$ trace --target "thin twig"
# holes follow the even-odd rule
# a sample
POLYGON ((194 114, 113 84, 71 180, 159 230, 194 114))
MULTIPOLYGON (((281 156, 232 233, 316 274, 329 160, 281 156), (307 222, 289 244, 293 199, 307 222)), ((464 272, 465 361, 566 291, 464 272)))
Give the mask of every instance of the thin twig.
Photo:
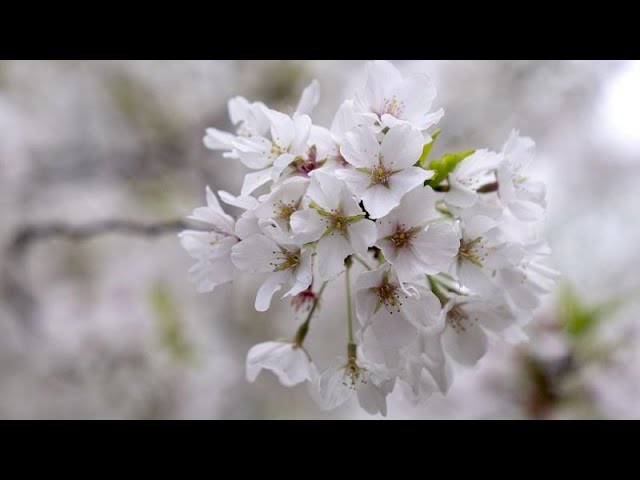
POLYGON ((8 247, 10 254, 21 255, 31 244, 56 237, 60 237, 75 241, 83 241, 99 235, 114 233, 137 236, 152 237, 180 231, 190 227, 184 220, 174 220, 148 224, 125 220, 113 219, 109 219, 81 225, 72 225, 62 222, 56 222, 26 225, 20 228, 14 236, 8 247))

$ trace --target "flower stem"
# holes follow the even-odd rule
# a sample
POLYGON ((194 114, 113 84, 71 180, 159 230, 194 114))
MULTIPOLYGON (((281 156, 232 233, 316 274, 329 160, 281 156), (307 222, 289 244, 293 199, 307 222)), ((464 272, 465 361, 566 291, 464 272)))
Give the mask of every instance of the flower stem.
POLYGON ((353 257, 362 265, 369 271, 373 270, 372 269, 370 265, 363 259, 359 256, 354 254, 353 257))
POLYGON ((440 301, 441 305, 444 306, 448 301, 448 299, 444 292, 441 291, 440 285, 437 281, 435 276, 428 275, 427 277, 428 279, 431 290, 440 301))
POLYGON ((350 259, 346 263, 345 281, 347 301, 347 305, 348 315, 347 314, 348 322, 348 336, 349 344, 355 344, 354 340, 353 327, 353 320, 352 303, 350 283, 350 273, 351 263, 350 259))
POLYGON ((313 315, 319 303, 321 297, 323 293, 328 282, 324 281, 319 291, 314 300, 314 302, 304 322, 300 326, 297 331, 294 340, 294 347, 301 347, 307 334, 309 329, 309 325, 313 315))

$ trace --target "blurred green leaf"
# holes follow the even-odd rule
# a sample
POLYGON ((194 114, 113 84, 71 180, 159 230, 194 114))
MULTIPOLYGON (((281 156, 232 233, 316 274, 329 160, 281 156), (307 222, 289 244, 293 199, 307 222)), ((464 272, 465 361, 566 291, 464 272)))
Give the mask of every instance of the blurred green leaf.
POLYGON ((559 302, 561 314, 561 321, 564 328, 571 336, 580 337, 590 333, 599 322, 608 318, 621 306, 622 302, 618 299, 614 299, 602 302, 594 306, 586 306, 577 295, 572 287, 568 285, 561 290, 559 302))
POLYGON ((151 307, 155 315, 161 342, 162 344, 174 358, 181 361, 191 359, 193 351, 191 347, 186 340, 184 334, 177 306, 170 292, 164 283, 159 282, 155 284, 150 293, 150 301, 151 307))
POLYGON ((473 154, 476 150, 469 150, 464 152, 452 153, 446 153, 440 158, 429 163, 428 168, 429 170, 433 170, 435 173, 431 179, 427 180, 426 184, 434 188, 440 185, 463 159, 473 154))

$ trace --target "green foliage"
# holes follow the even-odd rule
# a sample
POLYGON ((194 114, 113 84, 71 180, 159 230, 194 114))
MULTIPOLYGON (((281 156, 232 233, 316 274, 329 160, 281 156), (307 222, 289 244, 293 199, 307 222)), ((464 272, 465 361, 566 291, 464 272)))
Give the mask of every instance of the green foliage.
POLYGON ((606 301, 593 306, 587 306, 579 299, 573 288, 567 285, 561 291, 559 300, 561 321, 564 328, 572 337, 581 337, 588 334, 603 320, 607 319, 618 309, 621 304, 620 300, 616 299, 606 301))
POLYGON ((429 155, 434 144, 441 132, 441 129, 437 129, 431 136, 431 141, 424 145, 422 154, 420 158, 417 163, 418 166, 423 167, 429 155))
POLYGON ((152 288, 150 294, 150 304, 155 316, 160 338, 162 344, 176 360, 182 361, 189 360, 192 356, 192 349, 185 338, 177 306, 170 292, 164 283, 158 282, 152 288))
POLYGON ((438 187, 442 183, 461 161, 475 152, 475 149, 456 153, 446 153, 440 158, 430 162, 427 168, 435 172, 434 176, 425 183, 433 188, 438 187))

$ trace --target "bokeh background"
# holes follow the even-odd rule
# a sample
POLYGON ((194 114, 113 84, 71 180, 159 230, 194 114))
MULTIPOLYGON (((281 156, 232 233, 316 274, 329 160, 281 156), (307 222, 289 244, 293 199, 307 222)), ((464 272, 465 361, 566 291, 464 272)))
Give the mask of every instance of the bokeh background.
MULTIPOLYGON (((238 193, 245 170, 238 164, 204 148, 202 138, 205 127, 230 128, 225 102, 234 94, 265 102, 273 108, 290 109, 311 78, 320 80, 322 96, 313 121, 328 125, 337 106, 365 81, 362 61, 1 61, 0 72, 0 418, 212 419, 369 418, 354 401, 332 412, 320 412, 303 386, 286 390, 267 372, 251 385, 244 378, 245 354, 254 343, 292 334, 300 320, 287 301, 276 301, 271 312, 259 314, 252 308, 259 279, 247 278, 202 296, 186 280, 191 261, 172 232, 149 236, 106 233, 85 241, 58 236, 25 242, 20 229, 61 221, 77 226, 114 218, 150 224, 181 219, 204 202, 204 185, 238 193)), ((460 373, 447 397, 436 395, 424 405, 411 405, 397 388, 389 400, 389 418, 640 418, 640 294, 640 61, 556 61, 395 61, 402 73, 429 73, 438 88, 437 106, 444 107, 443 131, 433 153, 481 147, 499 149, 513 127, 536 140, 538 156, 531 172, 548 183, 548 231, 555 267, 563 273, 556 291, 545 299, 529 329, 530 342, 511 341, 495 345, 477 367, 460 373)), ((312 327, 309 348, 322 369, 343 348, 344 301, 342 282, 336 282, 312 327)))

